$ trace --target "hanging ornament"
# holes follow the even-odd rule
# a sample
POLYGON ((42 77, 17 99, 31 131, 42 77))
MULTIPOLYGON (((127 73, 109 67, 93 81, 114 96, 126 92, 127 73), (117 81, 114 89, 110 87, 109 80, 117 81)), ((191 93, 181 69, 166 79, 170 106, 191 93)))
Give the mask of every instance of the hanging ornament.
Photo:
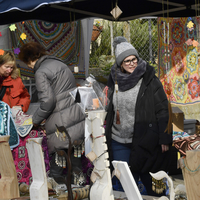
POLYGON ((116 4, 115 8, 113 8, 111 12, 110 12, 114 18, 115 19, 117 19, 122 13, 122 11, 116 4))
POLYGON ((19 48, 15 48, 14 50, 14 54, 17 54, 18 55, 20 51, 20 49, 19 48))
POLYGON ((21 39, 24 40, 25 40, 27 36, 26 35, 25 33, 22 33, 20 36, 21 39))
POLYGON ((189 21, 187 25, 188 30, 190 31, 194 30, 194 23, 191 21, 189 21))
POLYGON ((9 26, 10 31, 15 31, 17 29, 15 24, 13 24, 9 26))

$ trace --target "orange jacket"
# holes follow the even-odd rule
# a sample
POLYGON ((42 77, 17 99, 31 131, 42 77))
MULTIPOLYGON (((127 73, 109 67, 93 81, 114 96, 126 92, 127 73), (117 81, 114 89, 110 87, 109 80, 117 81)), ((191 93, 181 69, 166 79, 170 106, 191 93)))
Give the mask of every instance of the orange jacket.
POLYGON ((23 112, 27 112, 30 102, 30 96, 27 89, 25 87, 20 77, 16 78, 17 79, 12 79, 11 76, 9 76, 3 80, 2 86, 7 86, 5 94, 3 97, 2 101, 3 101, 8 104, 11 108, 14 106, 21 106, 23 111, 23 112))

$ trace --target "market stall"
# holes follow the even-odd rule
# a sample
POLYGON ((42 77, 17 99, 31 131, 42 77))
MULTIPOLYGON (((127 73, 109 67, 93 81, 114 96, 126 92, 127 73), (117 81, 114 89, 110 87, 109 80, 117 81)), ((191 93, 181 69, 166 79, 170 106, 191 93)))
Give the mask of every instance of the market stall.
MULTIPOLYGON (((194 0, 189 2, 185 1, 174 0, 169 2, 162 2, 162 4, 157 1, 150 0, 148 1, 138 1, 137 6, 129 7, 129 2, 119 1, 115 2, 114 0, 112 3, 108 1, 91 1, 63 1, 48 3, 50 2, 37 1, 31 2, 31 5, 25 3, 21 4, 17 1, 0 1, 0 8, 3 10, 0 10, 0 24, 3 25, 11 24, 17 22, 22 22, 26 20, 42 20, 53 23, 72 22, 81 19, 89 17, 99 17, 115 21, 120 20, 126 20, 133 19, 146 16, 161 16, 166 15, 175 17, 182 16, 196 16, 196 12, 198 5, 194 0), (116 9, 120 8, 121 11, 120 15, 116 15, 115 7, 116 9), (145 6, 148 10, 143 9, 145 4, 145 6), (8 2, 11 4, 4 4, 8 2)), ((87 20, 83 20, 84 34, 85 39, 83 45, 87 51, 84 56, 85 60, 85 67, 88 67, 89 57, 89 47, 91 40, 91 33, 93 21, 87 20), (88 33, 87 27, 89 27, 90 32, 88 33)), ((24 154, 25 147, 18 146, 21 151, 17 151, 24 154)), ((36 136, 36 135, 33 129, 29 134, 36 136)), ((63 194, 64 196, 61 195, 60 198, 66 199, 68 197, 63 194)), ((88 189, 87 187, 84 194, 89 195, 88 189)), ((81 193, 82 191, 72 193, 77 197, 77 193, 81 193)), ((26 173, 24 171, 24 177, 28 177, 26 173)), ((18 164, 16 164, 23 168, 23 164, 22 166, 18 164)), ((19 195, 14 194, 16 198, 19 195)), ((83 196, 80 195, 80 198, 83 198, 83 196)))

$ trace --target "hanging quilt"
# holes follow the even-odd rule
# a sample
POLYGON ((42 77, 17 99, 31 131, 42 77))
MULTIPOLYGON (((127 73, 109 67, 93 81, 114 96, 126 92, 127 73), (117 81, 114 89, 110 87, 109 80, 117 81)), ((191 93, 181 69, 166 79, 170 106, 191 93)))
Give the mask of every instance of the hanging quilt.
MULTIPOLYGON (((56 24, 48 22, 43 21, 32 20, 14 24, 16 25, 16 31, 11 32, 11 36, 12 46, 14 49, 19 48, 25 43, 33 41, 38 42, 45 48, 48 53, 57 57, 64 61, 73 72, 75 65, 79 66, 79 74, 76 74, 76 76, 85 76, 84 60, 83 41, 81 35, 81 22, 79 21, 64 23, 56 24), (25 40, 21 39, 22 34, 24 34, 25 40)), ((21 75, 27 76, 27 70, 22 65, 21 71, 21 75)), ((30 70, 28 76, 31 77, 30 70)))
POLYGON ((200 111, 200 82, 199 84, 200 71, 198 59, 198 54, 199 50, 198 43, 200 19, 200 17, 176 18, 164 18, 160 17, 162 18, 158 18, 158 39, 159 37, 158 50, 159 73, 158 75, 164 87, 166 93, 173 106, 178 106, 184 113, 186 119, 196 119, 200 120, 199 109, 200 111))

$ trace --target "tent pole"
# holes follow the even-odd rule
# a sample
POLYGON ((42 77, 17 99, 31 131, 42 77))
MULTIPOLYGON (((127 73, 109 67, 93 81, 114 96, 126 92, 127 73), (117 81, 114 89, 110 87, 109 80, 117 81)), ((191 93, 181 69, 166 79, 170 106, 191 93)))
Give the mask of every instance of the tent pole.
POLYGON ((82 14, 90 15, 92 17, 100 18, 104 18, 109 20, 113 20, 113 18, 111 15, 110 17, 108 16, 96 13, 85 11, 77 9, 73 9, 73 8, 66 7, 55 5, 49 5, 52 7, 57 9, 69 11, 82 14))

